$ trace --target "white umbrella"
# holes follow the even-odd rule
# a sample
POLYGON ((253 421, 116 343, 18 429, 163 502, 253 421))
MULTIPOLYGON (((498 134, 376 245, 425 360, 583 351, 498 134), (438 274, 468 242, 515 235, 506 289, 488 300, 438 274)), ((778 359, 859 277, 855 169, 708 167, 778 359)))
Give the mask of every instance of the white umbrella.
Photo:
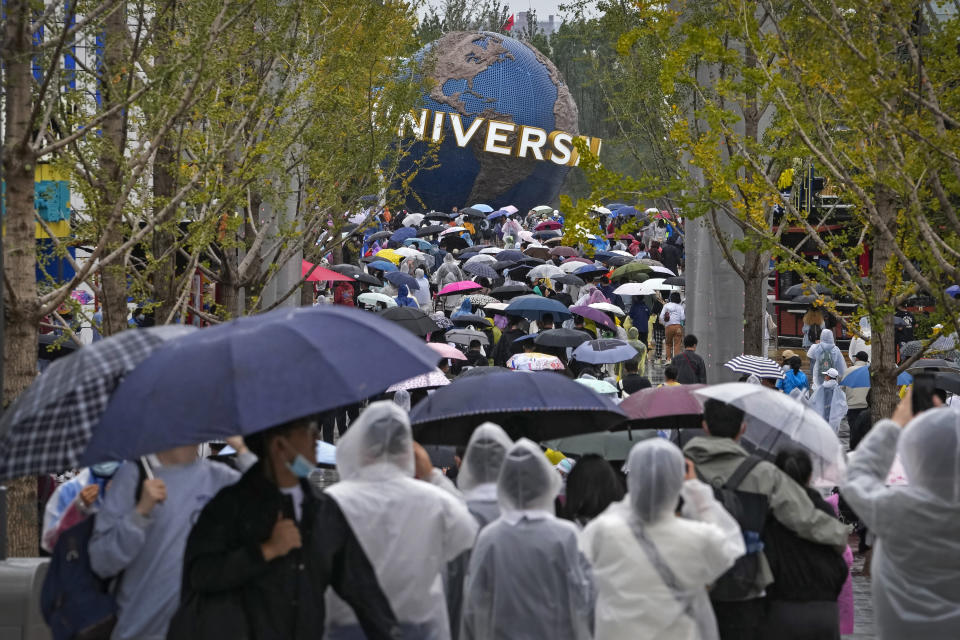
POLYGON ((746 383, 726 383, 697 389, 693 393, 703 399, 714 399, 740 408, 746 415, 747 429, 742 439, 762 451, 775 455, 782 448, 793 446, 805 449, 811 456, 814 466, 814 480, 827 486, 835 486, 844 478, 845 462, 842 446, 830 425, 813 409, 785 394, 759 385, 746 383))
POLYGON ((417 250, 410 247, 404 246, 393 250, 398 254, 405 257, 412 258, 418 258, 424 256, 424 254, 417 250))
POLYGON ((475 255, 468 259, 464 264, 464 266, 472 264, 483 263, 489 263, 496 262, 496 258, 493 256, 488 254, 484 254, 480 253, 482 254, 475 255))
POLYGON ((667 274, 671 276, 676 276, 677 274, 668 268, 663 266, 651 265, 651 271, 655 273, 660 273, 667 274))
POLYGON ((531 280, 535 280, 543 278, 552 278, 564 275, 565 273, 561 268, 548 264, 540 265, 530 270, 527 277, 531 280))
POLYGON ((520 241, 531 243, 536 242, 531 232, 527 230, 521 230, 518 235, 520 241))
POLYGON ((505 311, 508 306, 508 303, 491 303, 484 305, 484 311, 489 310, 499 312, 505 311))
POLYGON ((739 355, 724 364, 725 367, 735 372, 750 375, 755 375, 759 378, 773 378, 780 379, 785 377, 781 366, 774 361, 766 357, 749 355, 739 355))
POLYGON ((636 256, 626 251, 620 250, 613 250, 609 252, 614 255, 617 255, 630 258, 632 259, 636 256))
POLYGON ((504 250, 498 247, 488 247, 481 250, 479 254, 489 254, 494 255, 504 250))
POLYGON ((365 306, 376 307, 377 303, 382 303, 389 307, 396 307, 397 305, 396 301, 391 297, 381 293, 369 292, 361 293, 357 298, 357 302, 365 306))
POLYGON ((619 286, 613 292, 618 295, 641 296, 654 294, 657 290, 647 285, 648 281, 640 283, 636 282, 629 282, 619 286))
POLYGON ((574 273, 576 270, 588 265, 588 263, 582 262, 578 260, 578 261, 565 262, 558 267, 566 273, 574 273))
POLYGON ((466 227, 458 226, 454 226, 443 231, 438 235, 443 236, 452 233, 467 231, 466 227))
POLYGON ((590 208, 590 211, 603 215, 611 215, 611 210, 605 207, 601 206, 595 206, 590 208))
POLYGON ((615 314, 619 316, 624 316, 625 312, 619 307, 610 303, 604 303, 594 303, 587 305, 591 308, 597 309, 601 311, 615 314))
POLYGON ((409 215, 404 218, 402 222, 403 226, 412 226, 419 225, 423 221, 424 217, 424 213, 415 213, 409 215))

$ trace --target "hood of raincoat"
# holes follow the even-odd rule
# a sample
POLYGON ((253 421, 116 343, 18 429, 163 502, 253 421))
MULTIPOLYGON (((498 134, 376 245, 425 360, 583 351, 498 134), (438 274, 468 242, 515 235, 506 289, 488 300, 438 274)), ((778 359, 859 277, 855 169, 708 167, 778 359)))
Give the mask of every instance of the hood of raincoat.
POLYGON ((639 340, 639 330, 635 327, 630 327, 627 332, 628 340, 639 340))
POLYGON ((459 308, 450 315, 453 318, 459 317, 465 315, 472 315, 472 304, 469 297, 464 297, 462 300, 459 308))
POLYGON ((421 279, 425 278, 425 273, 423 269, 419 268, 417 268, 414 274, 417 279, 421 279))
POLYGON ((448 265, 455 266, 456 264, 456 260, 452 253, 447 253, 444 257, 444 263, 448 265))
POLYGON ((554 470, 539 446, 526 438, 520 438, 509 450, 503 462, 497 483, 498 502, 502 511, 519 511, 538 510, 553 513, 555 499, 562 485, 562 481, 558 472, 554 470))
POLYGON ((644 523, 653 523, 674 512, 683 483, 685 472, 683 454, 677 446, 661 438, 653 438, 640 442, 631 449, 627 463, 627 477, 628 499, 635 517, 644 523))
POLYGON ((820 335, 820 343, 826 347, 830 347, 835 346, 835 337, 831 329, 824 329, 820 335))
POLYGON ((373 402, 358 418, 338 442, 336 466, 341 480, 355 479, 368 469, 376 467, 382 471, 381 475, 388 475, 398 471, 404 475, 412 477, 415 471, 412 433, 408 415, 405 410, 392 401, 373 402))
POLYGON ((409 289, 406 284, 401 284, 398 288, 398 293, 397 297, 401 298, 405 298, 409 297, 409 289))
POLYGON ((486 422, 475 429, 470 438, 457 479, 458 487, 464 492, 469 491, 480 485, 497 482, 504 459, 513 442, 502 428, 494 423, 486 422))
POLYGON ((907 425, 898 441, 897 450, 911 486, 920 487, 943 500, 955 504, 960 503, 960 411, 949 406, 923 412, 907 425))

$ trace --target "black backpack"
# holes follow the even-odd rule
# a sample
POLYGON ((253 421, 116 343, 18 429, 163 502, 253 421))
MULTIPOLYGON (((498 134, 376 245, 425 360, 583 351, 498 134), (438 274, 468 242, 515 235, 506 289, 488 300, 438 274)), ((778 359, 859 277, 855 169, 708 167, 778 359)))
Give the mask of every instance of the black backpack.
MULTIPOLYGON (((92 570, 88 549, 97 517, 93 515, 62 533, 55 546, 41 592, 41 610, 55 640, 109 640, 117 619, 118 608, 115 596, 122 573, 113 579, 102 579, 92 570)), ((143 481, 147 475, 142 463, 138 463, 139 478, 134 497, 134 504, 139 501, 143 481)))
POLYGON ((760 553, 763 549, 762 535, 769 508, 769 499, 767 495, 743 491, 737 489, 745 478, 762 459, 751 454, 742 462, 726 482, 719 485, 710 482, 701 476, 701 480, 713 486, 715 497, 740 525, 746 547, 746 554, 737 559, 734 565, 716 581, 710 590, 711 599, 718 602, 744 600, 756 589, 756 579, 760 569, 760 553))

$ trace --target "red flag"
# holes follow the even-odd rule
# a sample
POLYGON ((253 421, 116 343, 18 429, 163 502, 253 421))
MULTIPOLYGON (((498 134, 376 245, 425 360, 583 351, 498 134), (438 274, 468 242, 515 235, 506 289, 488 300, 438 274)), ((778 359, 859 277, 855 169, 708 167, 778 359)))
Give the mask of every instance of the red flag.
POLYGON ((501 28, 501 31, 511 31, 514 25, 514 15, 512 14, 509 18, 504 24, 501 28))

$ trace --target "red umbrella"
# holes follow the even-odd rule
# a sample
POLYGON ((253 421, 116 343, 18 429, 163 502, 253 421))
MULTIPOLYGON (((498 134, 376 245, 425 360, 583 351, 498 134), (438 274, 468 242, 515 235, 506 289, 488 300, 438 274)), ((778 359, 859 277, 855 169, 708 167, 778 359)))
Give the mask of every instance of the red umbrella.
POLYGON ((546 220, 537 225, 534 229, 534 231, 555 230, 561 229, 562 225, 558 221, 552 220, 546 220))
POLYGON ((706 386, 701 384, 683 384, 679 385, 644 389, 630 395, 619 406, 631 419, 630 427, 639 428, 676 429, 683 428, 696 428, 701 426, 703 408, 700 401, 692 392, 706 386))
POLYGON ((610 233, 605 236, 609 239, 614 239, 612 238, 621 239, 627 239, 633 241, 637 240, 632 234, 620 233, 622 234, 610 233))
POLYGON ((574 248, 567 246, 559 246, 550 250, 550 255, 554 256, 573 257, 577 256, 578 252, 574 248))
POLYGON ((438 294, 440 296, 450 295, 455 294, 482 289, 482 285, 472 281, 459 281, 447 285, 440 290, 438 294))
POLYGON ((302 260, 302 270, 301 275, 308 281, 314 282, 329 281, 354 281, 353 278, 335 271, 318 266, 305 260, 302 260))

